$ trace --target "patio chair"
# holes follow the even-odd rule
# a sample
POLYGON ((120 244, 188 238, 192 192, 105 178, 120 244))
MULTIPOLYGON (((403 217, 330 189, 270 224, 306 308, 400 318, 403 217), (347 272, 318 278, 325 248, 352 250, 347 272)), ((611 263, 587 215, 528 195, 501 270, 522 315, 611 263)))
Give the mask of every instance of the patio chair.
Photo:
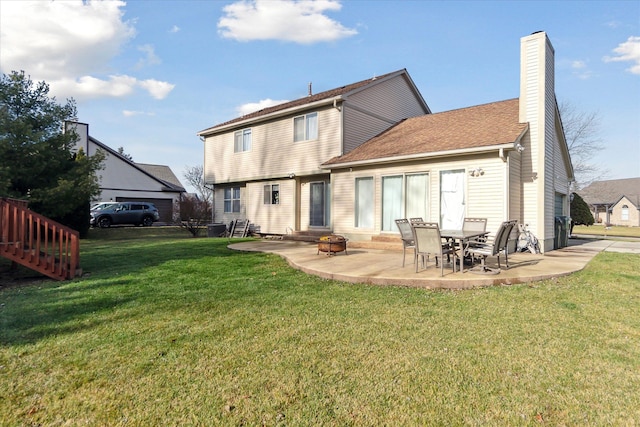
POLYGON ((424 222, 423 218, 421 217, 413 217, 409 219, 410 224, 411 223, 424 222))
POLYGON ((492 241, 490 240, 483 244, 478 244, 467 249, 467 253, 474 257, 479 257, 481 260, 481 265, 470 269, 469 271, 482 274, 498 274, 501 268, 500 261, 500 253, 504 251, 506 267, 508 269, 509 268, 508 259, 508 244, 510 235, 517 222, 516 220, 502 222, 492 241), (497 256, 498 269, 488 268, 485 263, 488 256, 497 256))
POLYGON ((440 260, 441 277, 444 275, 444 263, 443 256, 446 255, 449 257, 453 254, 453 271, 455 274, 456 259, 455 261, 456 251, 448 244, 442 242, 438 225, 435 223, 416 223, 412 226, 415 243, 415 265, 416 274, 418 271, 418 259, 420 256, 426 269, 426 264, 431 254, 435 259, 435 265, 438 266, 438 260, 440 260))
MULTIPOLYGON (((407 248, 414 249, 415 251, 415 246, 413 234, 412 230, 411 225, 407 219, 396 219, 395 221, 401 235, 401 239, 403 244, 403 262, 402 266, 405 267, 405 257, 407 248)), ((414 257, 415 260, 415 254, 414 257)))
MULTIPOLYGON (((485 232, 486 230, 487 218, 475 218, 465 217, 463 221, 463 231, 472 231, 485 232)), ((469 246, 474 246, 486 243, 486 237, 480 237, 478 238, 469 240, 468 242, 469 246)))

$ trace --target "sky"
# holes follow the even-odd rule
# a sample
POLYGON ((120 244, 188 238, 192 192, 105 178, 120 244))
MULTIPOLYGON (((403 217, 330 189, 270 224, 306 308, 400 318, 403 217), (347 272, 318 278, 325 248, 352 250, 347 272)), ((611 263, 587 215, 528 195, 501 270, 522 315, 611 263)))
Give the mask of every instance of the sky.
POLYGON ((433 113, 519 97, 520 38, 537 31, 545 31, 555 49, 555 81, 558 103, 568 103, 583 113, 595 113, 599 120, 598 134, 605 149, 591 159, 607 179, 640 177, 640 1, 488 1, 242 0, 238 1, 178 0, 83 0, 0 0, 0 72, 23 71, 35 82, 45 81, 58 102, 75 99, 79 122, 88 123, 90 135, 115 150, 122 147, 136 162, 167 165, 190 191, 184 176, 185 169, 203 164, 203 143, 197 135, 199 131, 270 105, 307 96, 309 83, 316 93, 406 68, 433 113))

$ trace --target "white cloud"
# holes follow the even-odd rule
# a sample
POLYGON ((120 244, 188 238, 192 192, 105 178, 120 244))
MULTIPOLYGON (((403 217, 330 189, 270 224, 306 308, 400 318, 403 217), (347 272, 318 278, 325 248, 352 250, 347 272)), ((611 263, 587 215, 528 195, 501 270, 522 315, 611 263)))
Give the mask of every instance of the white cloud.
POLYGON ((146 79, 148 80, 138 81, 138 85, 148 91, 151 96, 156 99, 164 99, 173 89, 176 85, 165 82, 152 79, 146 79))
POLYGON ((123 110, 122 113, 125 117, 131 117, 143 115, 148 116, 155 116, 155 113, 149 112, 140 111, 128 110, 123 110))
MULTIPOLYGON (((147 81, 141 82, 135 77, 115 72, 109 67, 110 60, 119 55, 128 42, 135 37, 134 21, 123 21, 125 1, 116 0, 26 1, 3 1, 0 17, 0 70, 4 73, 22 70, 35 81, 45 80, 49 85, 52 95, 65 98, 70 97, 81 99, 103 97, 120 97, 132 94, 137 87, 143 87, 154 97, 161 99, 168 94, 167 89, 173 85, 164 82, 165 89, 159 91, 157 83, 150 89, 147 81)), ((146 49, 145 64, 159 61, 152 49, 146 49)))
POLYGON ((46 82, 50 85, 52 94, 58 96, 72 96, 76 98, 83 99, 106 97, 123 97, 131 94, 134 90, 136 83, 136 78, 124 75, 112 75, 106 80, 97 78, 90 76, 83 76, 76 79, 70 78, 51 79, 46 82))
POLYGON ((578 60, 574 60, 571 64, 572 68, 577 69, 581 69, 586 68, 586 64, 584 61, 578 60))
POLYGON ((218 22, 218 32, 223 37, 243 41, 275 39, 307 44, 337 40, 357 34, 357 30, 347 28, 338 22, 326 16, 325 12, 340 10, 342 6, 338 0, 241 0, 226 6, 223 10, 225 14, 218 22))
POLYGON ((155 54, 155 50, 153 46, 149 44, 141 45, 137 49, 145 54, 144 58, 141 58, 136 65, 137 69, 147 66, 157 65, 161 63, 160 58, 155 54))
POLYGON ((180 31, 180 27, 176 26, 178 25, 173 25, 173 27, 168 31, 171 33, 176 33, 180 31))
POLYGON ((606 56, 602 59, 606 62, 632 61, 632 66, 626 70, 634 74, 640 74, 640 36, 630 36, 627 40, 616 47, 613 51, 617 56, 609 57, 611 56, 606 56))
POLYGON ((265 108, 284 103, 289 101, 287 100, 279 100, 265 99, 254 103, 247 103, 240 106, 236 108, 236 110, 240 116, 243 116, 260 110, 265 108))

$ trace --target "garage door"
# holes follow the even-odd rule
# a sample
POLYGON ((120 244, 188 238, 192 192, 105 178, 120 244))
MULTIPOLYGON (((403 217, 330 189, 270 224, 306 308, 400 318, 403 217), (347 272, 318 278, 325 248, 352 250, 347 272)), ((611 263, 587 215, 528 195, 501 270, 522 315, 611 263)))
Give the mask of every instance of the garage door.
POLYGON ((172 222, 173 212, 173 199, 165 199, 143 198, 137 198, 117 197, 116 201, 120 202, 131 201, 136 201, 152 203, 155 205, 159 212, 160 218, 159 222, 166 223, 168 224, 172 222))

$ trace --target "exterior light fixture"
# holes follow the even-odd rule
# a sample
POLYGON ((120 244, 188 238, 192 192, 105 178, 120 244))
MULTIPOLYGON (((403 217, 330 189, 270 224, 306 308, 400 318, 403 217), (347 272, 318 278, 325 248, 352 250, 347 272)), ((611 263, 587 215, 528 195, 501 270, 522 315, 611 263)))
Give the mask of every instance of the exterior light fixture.
POLYGON ((518 152, 519 153, 523 153, 521 152, 525 151, 525 147, 522 144, 518 143, 515 146, 515 147, 518 152))
POLYGON ((484 171, 482 168, 478 167, 469 171, 469 175, 473 177, 478 177, 484 175, 484 171))
POLYGON ((291 172, 293 173, 289 173, 288 177, 291 179, 293 179, 295 177, 295 173, 291 172))

